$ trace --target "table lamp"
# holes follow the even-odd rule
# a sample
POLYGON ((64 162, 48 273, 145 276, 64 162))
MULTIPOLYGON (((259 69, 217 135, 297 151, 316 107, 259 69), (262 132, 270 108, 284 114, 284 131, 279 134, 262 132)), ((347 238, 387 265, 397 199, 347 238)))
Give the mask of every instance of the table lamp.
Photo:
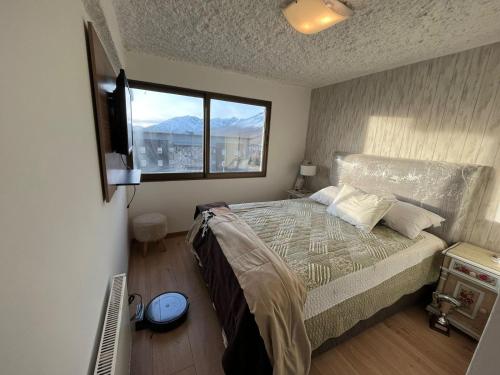
POLYGON ((298 176, 297 177, 294 187, 294 189, 299 191, 303 189, 305 182, 305 177, 308 176, 315 176, 317 167, 313 165, 308 162, 304 162, 300 167, 300 171, 298 176))

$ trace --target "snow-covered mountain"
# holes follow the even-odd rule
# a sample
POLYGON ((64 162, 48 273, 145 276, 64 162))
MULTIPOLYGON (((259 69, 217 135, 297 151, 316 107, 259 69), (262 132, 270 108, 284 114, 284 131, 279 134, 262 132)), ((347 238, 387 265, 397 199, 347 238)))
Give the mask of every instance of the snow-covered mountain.
MULTIPOLYGON (((211 119, 211 135, 232 135, 236 133, 253 133, 256 131, 261 131, 265 120, 264 117, 264 113, 261 113, 248 118, 242 119, 234 117, 230 118, 215 118, 211 119)), ((203 132, 203 119, 193 116, 182 116, 180 117, 175 117, 154 125, 144 128, 144 131, 153 132, 158 132, 176 134, 192 134, 201 135, 203 132)))
POLYGON ((202 119, 194 116, 183 116, 181 117, 175 117, 151 126, 144 128, 145 131, 154 132, 170 133, 181 134, 201 134, 203 129, 203 123, 202 119))

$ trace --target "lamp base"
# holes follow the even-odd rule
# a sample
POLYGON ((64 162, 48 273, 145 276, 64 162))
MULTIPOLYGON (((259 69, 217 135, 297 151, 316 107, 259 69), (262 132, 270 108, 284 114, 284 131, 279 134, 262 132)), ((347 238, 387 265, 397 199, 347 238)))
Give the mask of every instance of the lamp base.
POLYGON ((297 177, 294 187, 294 190, 303 190, 305 183, 305 178, 301 175, 299 174, 297 177))

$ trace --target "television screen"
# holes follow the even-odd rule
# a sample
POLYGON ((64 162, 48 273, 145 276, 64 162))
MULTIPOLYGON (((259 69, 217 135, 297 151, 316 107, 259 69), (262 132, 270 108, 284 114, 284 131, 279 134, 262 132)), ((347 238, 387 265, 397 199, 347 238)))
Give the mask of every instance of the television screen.
POLYGON ((126 112, 127 132, 127 141, 128 153, 129 155, 132 150, 133 143, 132 112, 132 103, 131 105, 132 97, 132 93, 129 87, 128 86, 128 81, 127 83, 125 93, 126 112))
POLYGON ((116 88, 113 94, 113 110, 112 129, 111 133, 112 137, 112 145, 113 151, 122 154, 128 155, 131 153, 133 144, 132 113, 132 105, 131 107, 132 96, 124 70, 122 68, 116 80, 116 88))

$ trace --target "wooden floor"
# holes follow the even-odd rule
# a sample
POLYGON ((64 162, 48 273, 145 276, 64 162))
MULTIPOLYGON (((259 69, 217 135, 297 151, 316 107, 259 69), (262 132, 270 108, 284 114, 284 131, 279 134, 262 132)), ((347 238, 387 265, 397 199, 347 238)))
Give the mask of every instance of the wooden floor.
MULTIPOLYGON (((211 375, 224 374, 221 365, 221 357, 224 349, 221 336, 221 330, 207 293, 205 285, 190 252, 186 248, 183 235, 166 239, 168 252, 161 252, 160 246, 150 246, 149 253, 145 258, 141 256, 141 247, 136 244, 132 246, 129 271, 129 293, 140 293, 147 302, 155 295, 168 290, 178 290, 188 294, 191 304, 188 319, 183 325, 168 333, 154 334, 149 331, 133 332, 132 375, 211 375)), ((419 307, 412 307, 367 330, 336 348, 313 358, 311 375, 344 374, 355 375, 422 374, 465 374, 469 362, 475 348, 476 342, 455 330, 449 338, 429 329, 426 311, 419 307)))

